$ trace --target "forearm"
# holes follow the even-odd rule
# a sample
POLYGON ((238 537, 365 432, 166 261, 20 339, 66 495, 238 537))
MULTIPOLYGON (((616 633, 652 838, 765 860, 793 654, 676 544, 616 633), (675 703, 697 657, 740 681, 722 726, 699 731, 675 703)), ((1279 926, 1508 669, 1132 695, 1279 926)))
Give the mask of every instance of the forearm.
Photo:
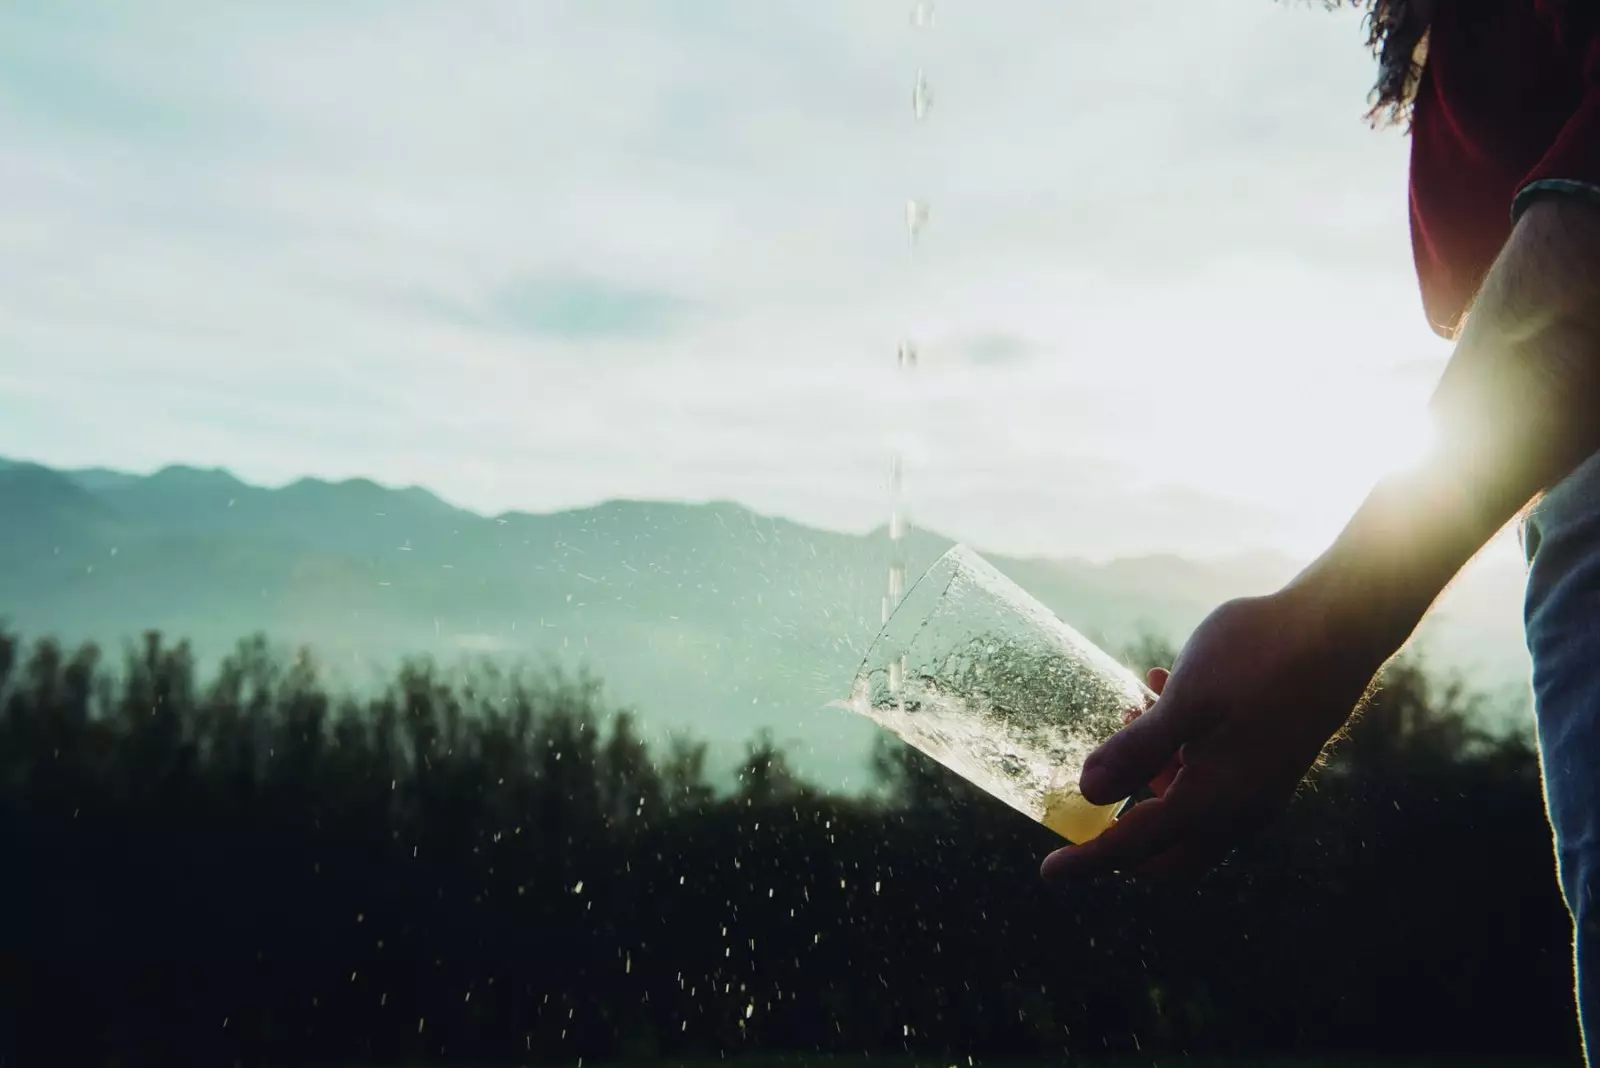
POLYGON ((1386 478, 1372 492, 1332 547, 1290 585, 1371 639, 1373 653, 1385 658, 1402 644, 1455 573, 1522 508, 1600 447, 1600 208, 1566 198, 1548 198, 1527 209, 1488 277, 1430 405, 1436 439, 1428 457, 1419 465, 1386 478))

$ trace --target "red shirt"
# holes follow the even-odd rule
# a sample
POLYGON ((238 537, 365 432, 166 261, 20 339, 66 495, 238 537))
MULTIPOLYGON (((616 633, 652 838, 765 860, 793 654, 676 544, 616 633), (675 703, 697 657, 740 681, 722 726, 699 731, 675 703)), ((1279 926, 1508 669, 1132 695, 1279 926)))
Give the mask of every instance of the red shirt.
POLYGON ((1510 234, 1515 215, 1540 195, 1573 194, 1600 199, 1600 0, 1440 0, 1430 31, 1426 66, 1416 94, 1412 135, 1410 198, 1413 250, 1426 314, 1434 331, 1452 337, 1493 261, 1510 234))

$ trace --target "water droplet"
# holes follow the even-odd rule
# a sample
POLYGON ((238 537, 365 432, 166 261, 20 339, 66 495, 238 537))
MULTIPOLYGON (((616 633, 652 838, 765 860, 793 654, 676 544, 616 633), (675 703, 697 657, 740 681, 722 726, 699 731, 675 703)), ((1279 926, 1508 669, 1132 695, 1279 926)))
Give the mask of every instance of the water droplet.
POLYGON ((907 200, 905 210, 907 232, 910 240, 913 244, 917 243, 929 223, 930 209, 927 202, 914 198, 907 200))
POLYGON ((902 341, 897 348, 897 366, 902 370, 914 370, 918 361, 919 352, 915 343, 910 341, 902 341))
POLYGON ((912 104, 914 117, 919 120, 925 118, 932 103, 932 98, 925 74, 919 70, 916 77, 912 95, 912 104))
POLYGON ((919 0, 911 7, 910 20, 913 27, 920 29, 930 29, 935 27, 936 21, 936 4, 929 0, 919 0))

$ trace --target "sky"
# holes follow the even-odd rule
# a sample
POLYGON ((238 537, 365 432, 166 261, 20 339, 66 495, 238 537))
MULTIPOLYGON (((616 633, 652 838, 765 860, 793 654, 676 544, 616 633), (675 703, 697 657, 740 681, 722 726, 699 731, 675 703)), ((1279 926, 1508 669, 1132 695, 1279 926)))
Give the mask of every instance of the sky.
POLYGON ((887 521, 889 456, 900 451, 911 520, 995 550, 1102 557, 1159 551, 1210 557, 1263 548, 1307 556, 1333 535, 1376 475, 1418 445, 1424 401, 1450 350, 1428 330, 1415 289, 1406 213, 1406 138, 1363 123, 1372 70, 1357 14, 1271 0, 945 0, 920 30, 906 0, 468 0, 447 4, 334 0, 247 5, 149 0, 136 5, 9 4, 0 18, 0 455, 144 471, 173 462, 220 466, 269 485, 311 475, 422 485, 477 511, 550 510, 615 498, 728 499, 821 526, 864 531, 887 521), (914 248, 906 229, 906 203, 925 201, 929 220, 914 248), (932 104, 920 122, 911 105, 919 70, 932 104), (915 372, 895 370, 902 340, 918 347, 915 372))

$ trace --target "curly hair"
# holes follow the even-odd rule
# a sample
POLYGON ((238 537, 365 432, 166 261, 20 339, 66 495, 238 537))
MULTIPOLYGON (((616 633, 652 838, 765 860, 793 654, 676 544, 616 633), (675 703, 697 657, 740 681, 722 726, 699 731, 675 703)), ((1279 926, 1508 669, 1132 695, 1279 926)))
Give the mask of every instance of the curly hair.
POLYGON ((1369 98, 1370 108, 1365 117, 1376 127, 1399 126, 1409 128, 1413 101, 1426 58, 1428 26, 1422 18, 1415 16, 1414 0, 1321 0, 1323 6, 1331 10, 1347 7, 1364 8, 1368 11, 1364 21, 1368 36, 1367 43, 1378 63, 1378 74, 1369 98))

